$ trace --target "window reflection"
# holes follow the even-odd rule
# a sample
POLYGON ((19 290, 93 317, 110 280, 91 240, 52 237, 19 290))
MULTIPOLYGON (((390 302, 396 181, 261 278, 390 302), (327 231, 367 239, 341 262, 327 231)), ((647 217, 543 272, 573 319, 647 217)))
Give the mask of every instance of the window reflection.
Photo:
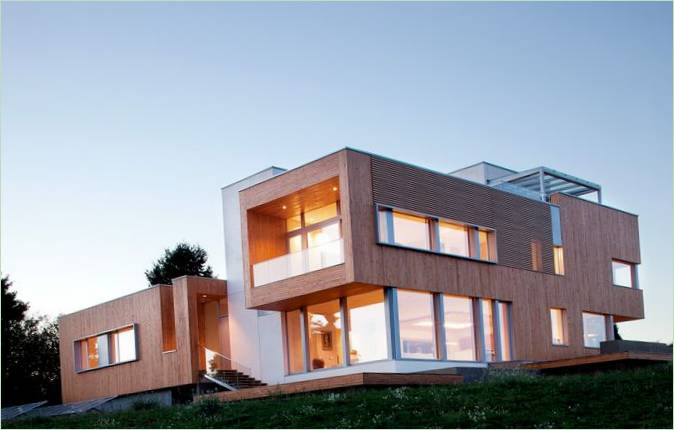
POLYGON ((585 347, 594 348, 599 348, 601 342, 606 340, 606 327, 605 316, 600 314, 588 313, 583 312, 582 316, 583 318, 584 344, 585 347))
POLYGON ((496 345, 494 332, 493 307, 492 300, 488 299, 481 299, 482 316, 483 322, 482 320, 486 354, 486 361, 491 362, 497 360, 496 349, 496 345))
POLYGON ((503 361, 507 361, 511 360, 511 340, 510 335, 511 331, 510 326, 509 310, 510 304, 505 302, 499 302, 497 304, 499 311, 498 315, 499 319, 499 333, 501 360, 503 361))
POLYGON ((415 248, 426 249, 430 249, 430 235, 428 219, 421 217, 402 213, 394 211, 393 216, 394 239, 396 244, 415 248))
POLYGON ((564 262, 564 257, 563 248, 560 246, 553 247, 554 267, 555 274, 561 275, 565 275, 564 262))
POLYGON ((475 338, 472 307, 472 302, 471 298, 445 295, 443 297, 445 338, 447 357, 448 360, 476 360, 475 345, 475 338))
POLYGON ((333 218, 337 217, 338 213, 337 208, 337 203, 333 203, 304 213, 304 220, 305 226, 308 226, 314 224, 333 218))
POLYGON ((79 340, 75 342, 75 367, 77 371, 92 369, 122 362, 132 361, 136 359, 136 343, 135 330, 134 325, 117 330, 79 340))
POLYGON ((436 352, 433 305, 433 297, 431 293, 402 290, 398 289, 398 308, 401 354, 403 358, 431 359, 435 359, 437 355, 436 352))
POLYGON ((315 305, 308 306, 307 311, 309 330, 309 334, 308 341, 309 345, 310 369, 314 370, 322 368, 329 368, 341 366, 344 362, 341 338, 342 324, 340 316, 340 310, 339 299, 315 305))
POLYGON ((446 253, 465 256, 469 256, 468 228, 464 225, 439 221, 440 248, 441 252, 446 253))
POLYGON ((566 345, 567 343, 566 334, 567 330, 566 325, 566 317, 564 309, 552 308, 550 310, 551 325, 552 341, 553 345, 566 345))
POLYGON ((309 231, 307 236, 308 246, 310 248, 322 245, 327 243, 336 241, 340 238, 339 223, 335 222, 328 225, 309 231))
POLYGON ((614 260, 613 259, 612 264, 613 285, 626 287, 631 288, 632 286, 632 265, 630 264, 614 260))
POLYGON ((387 340, 386 317, 383 289, 347 297, 347 307, 349 326, 349 345, 350 363, 356 363, 386 359, 388 355, 387 340))
POLYGON ((489 244, 489 233, 484 230, 479 230, 478 233, 480 252, 479 258, 483 260, 490 260, 491 251, 489 244))

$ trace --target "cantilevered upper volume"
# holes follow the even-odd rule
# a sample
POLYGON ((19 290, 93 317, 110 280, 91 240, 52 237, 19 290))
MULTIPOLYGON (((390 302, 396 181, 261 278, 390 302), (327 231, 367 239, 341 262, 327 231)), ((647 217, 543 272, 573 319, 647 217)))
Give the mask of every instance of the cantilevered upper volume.
POLYGON ((209 291, 191 290, 188 284, 162 288, 163 294, 145 293, 132 300, 130 308, 110 303, 63 318, 60 348, 76 352, 61 355, 64 389, 68 400, 141 391, 176 385, 191 386, 205 380, 235 389, 231 376, 243 374, 267 384, 303 381, 360 372, 408 373, 453 367, 485 367, 489 362, 550 360, 597 354, 600 342, 612 339, 614 323, 644 318, 643 293, 637 280, 640 257, 637 216, 602 205, 600 185, 543 166, 521 172, 489 163, 480 163, 446 174, 347 147, 291 170, 269 168, 221 188, 228 282, 209 286, 209 291), (130 339, 134 339, 138 354, 128 359, 130 339), (115 374, 123 378, 119 384, 105 383, 115 374), (151 368, 152 378, 140 383, 151 368))

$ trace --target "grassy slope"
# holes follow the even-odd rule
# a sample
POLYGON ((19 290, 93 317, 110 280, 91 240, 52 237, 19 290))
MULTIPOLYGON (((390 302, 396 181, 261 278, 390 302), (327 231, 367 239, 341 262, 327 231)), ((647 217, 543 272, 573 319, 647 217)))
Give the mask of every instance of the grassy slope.
POLYGON ((357 389, 339 392, 307 394, 231 403, 206 401, 192 405, 145 409, 105 414, 92 414, 54 418, 38 418, 2 424, 6 428, 16 427, 33 428, 55 427, 120 428, 147 427, 167 428, 194 427, 285 427, 300 428, 323 427, 392 427, 468 427, 491 428, 511 427, 650 428, 672 428, 672 365, 668 364, 636 370, 581 376, 537 377, 522 375, 495 377, 488 382, 459 385, 406 388, 357 389))

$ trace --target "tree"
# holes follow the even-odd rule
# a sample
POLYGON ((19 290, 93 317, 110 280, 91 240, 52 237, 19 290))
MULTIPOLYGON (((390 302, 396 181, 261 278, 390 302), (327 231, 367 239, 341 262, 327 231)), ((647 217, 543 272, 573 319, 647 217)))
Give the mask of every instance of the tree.
POLYGON ((206 265, 208 256, 206 251, 198 245, 193 245, 183 242, 176 245, 174 249, 165 249, 163 257, 154 263, 152 268, 144 273, 150 285, 150 286, 158 284, 171 284, 171 279, 186 275, 193 276, 198 276, 210 278, 213 277, 211 266, 206 265))
POLYGON ((36 318, 25 316, 30 304, 17 299, 15 291, 9 291, 13 284, 7 276, 2 278, 2 405, 7 406, 45 400, 55 403, 60 402, 60 374, 58 328, 56 323, 43 316, 36 318))

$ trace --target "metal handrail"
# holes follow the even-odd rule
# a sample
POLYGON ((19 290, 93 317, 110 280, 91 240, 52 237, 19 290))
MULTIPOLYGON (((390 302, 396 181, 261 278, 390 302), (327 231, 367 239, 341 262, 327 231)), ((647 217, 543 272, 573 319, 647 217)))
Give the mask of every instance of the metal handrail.
MULTIPOLYGON (((204 349, 205 353, 210 353, 221 358, 226 362, 229 362, 231 370, 237 370, 247 375, 252 376, 252 373, 250 368, 228 357, 223 354, 208 348, 203 345, 199 344, 199 347, 204 349)), ((207 374, 208 372, 208 367, 209 365, 208 358, 206 358, 207 374)), ((227 370, 225 369, 216 369, 219 370, 227 370)))

